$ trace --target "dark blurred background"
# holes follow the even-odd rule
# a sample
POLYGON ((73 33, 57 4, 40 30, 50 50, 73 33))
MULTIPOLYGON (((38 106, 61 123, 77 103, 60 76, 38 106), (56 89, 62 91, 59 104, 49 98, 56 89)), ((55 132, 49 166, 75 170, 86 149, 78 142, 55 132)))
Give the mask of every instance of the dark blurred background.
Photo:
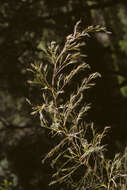
POLYGON ((102 128, 105 126, 111 126, 110 133, 107 138, 110 155, 118 151, 122 151, 127 142, 127 4, 126 0, 0 0, 0 185, 6 189, 20 190, 65 189, 65 187, 48 187, 52 172, 48 162, 42 165, 41 160, 52 144, 51 140, 48 135, 40 125, 38 117, 33 118, 30 114, 31 108, 26 102, 25 98, 29 98, 36 101, 38 97, 38 93, 36 89, 29 86, 27 82, 29 75, 26 69, 32 63, 36 60, 41 61, 42 57, 41 49, 45 48, 47 42, 54 40, 62 44, 66 36, 72 32, 75 23, 81 19, 84 28, 90 25, 101 25, 106 27, 111 33, 110 35, 102 33, 95 34, 89 39, 84 53, 88 55, 87 62, 91 67, 92 71, 100 72, 102 76, 97 82, 97 84, 92 93, 90 100, 92 103, 92 108, 89 116, 89 120, 94 122, 97 127, 102 128))

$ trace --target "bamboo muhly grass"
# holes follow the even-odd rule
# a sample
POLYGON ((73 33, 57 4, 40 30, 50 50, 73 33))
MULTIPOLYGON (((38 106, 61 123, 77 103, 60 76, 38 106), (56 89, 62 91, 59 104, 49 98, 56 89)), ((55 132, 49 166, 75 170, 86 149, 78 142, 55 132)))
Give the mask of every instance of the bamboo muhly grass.
POLYGON ((34 106, 32 114, 38 113, 40 117, 41 126, 51 131, 52 136, 57 139, 58 144, 47 154, 43 160, 43 163, 47 158, 52 158, 51 166, 53 167, 55 172, 53 176, 53 180, 50 185, 57 183, 67 183, 67 185, 71 184, 71 187, 78 190, 88 189, 102 189, 113 190, 117 189, 121 190, 125 182, 126 178, 125 169, 127 160, 125 158, 126 153, 122 156, 117 155, 113 161, 106 160, 103 153, 106 147, 100 143, 107 132, 107 128, 100 134, 97 133, 92 124, 86 124, 83 118, 90 108, 90 104, 81 104, 84 97, 85 90, 92 87, 94 85, 94 79, 100 75, 99 73, 95 73, 84 75, 84 79, 77 85, 75 90, 66 98, 66 87, 74 80, 75 76, 85 70, 90 70, 89 65, 85 63, 85 55, 81 53, 81 47, 85 45, 85 38, 89 37, 92 32, 106 32, 106 28, 99 26, 92 26, 80 31, 79 27, 80 23, 78 21, 74 28, 74 32, 67 37, 63 47, 61 47, 55 42, 51 42, 47 49, 43 53, 46 58, 46 62, 40 64, 38 63, 31 64, 31 68, 27 70, 32 72, 34 77, 33 80, 28 82, 34 85, 38 85, 41 90, 42 101, 39 106, 34 106), (89 141, 87 130, 91 131, 92 136, 89 141), (76 174, 80 169, 81 171, 77 182, 76 174), (118 180, 120 184, 117 184, 118 180))

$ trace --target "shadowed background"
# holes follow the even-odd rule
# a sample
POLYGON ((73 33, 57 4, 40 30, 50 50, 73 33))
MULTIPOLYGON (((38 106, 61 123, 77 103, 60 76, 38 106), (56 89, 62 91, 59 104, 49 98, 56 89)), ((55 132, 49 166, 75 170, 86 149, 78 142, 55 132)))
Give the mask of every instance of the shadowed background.
POLYGON ((97 80, 97 85, 90 92, 88 99, 92 104, 92 108, 88 115, 88 120, 93 121, 98 128, 102 128, 107 125, 111 127, 110 134, 107 138, 110 155, 117 151, 122 151, 127 141, 127 93, 127 6, 125 0, 74 0, 51 0, 1 0, 0 3, 0 88, 0 184, 5 187, 5 179, 13 182, 13 190, 26 190, 57 189, 61 189, 65 187, 48 187, 52 171, 48 163, 42 165, 41 160, 47 151, 51 146, 51 140, 48 135, 40 126, 39 119, 30 117, 31 108, 26 102, 25 97, 29 98, 37 102, 38 89, 28 86, 27 81, 30 77, 26 69, 34 60, 41 61, 42 57, 41 49, 45 48, 48 41, 54 40, 62 44, 66 35, 71 33, 76 22, 81 19, 83 28, 92 25, 103 25, 112 33, 109 35, 100 33, 92 36, 88 41, 83 53, 88 54, 87 63, 90 64, 92 71, 96 71, 101 73, 101 79, 97 80))

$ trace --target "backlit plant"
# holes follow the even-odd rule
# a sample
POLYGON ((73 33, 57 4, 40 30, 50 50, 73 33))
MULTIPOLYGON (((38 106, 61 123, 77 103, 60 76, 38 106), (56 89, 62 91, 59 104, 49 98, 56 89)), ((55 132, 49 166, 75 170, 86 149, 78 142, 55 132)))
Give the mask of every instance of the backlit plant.
POLYGON ((121 157, 118 153, 113 160, 107 160, 104 156, 105 146, 101 143, 103 138, 107 134, 108 127, 104 128, 103 133, 99 133, 95 130, 94 123, 85 123, 85 116, 90 108, 90 104, 84 103, 84 95, 86 90, 93 87, 95 84, 94 79, 100 76, 100 74, 96 72, 91 74, 90 72, 85 73, 82 81, 73 84, 74 79, 84 71, 90 69, 89 65, 85 63, 85 55, 81 53, 81 48, 86 45, 84 40, 89 37, 92 32, 107 32, 105 28, 100 26, 91 26, 83 30, 80 30, 80 22, 77 22, 74 28, 74 32, 67 37, 63 46, 64 47, 59 46, 55 41, 51 42, 47 49, 42 51, 45 58, 45 62, 31 64, 31 68, 27 69, 33 73, 33 80, 28 82, 31 84, 38 85, 41 91, 42 102, 38 105, 32 107, 33 111, 32 114, 39 114, 41 126, 48 130, 50 135, 56 140, 57 144, 47 154, 43 160, 44 163, 46 159, 51 158, 51 165, 54 169, 53 180, 50 185, 57 183, 65 183, 71 186, 72 189, 81 190, 94 189, 118 190, 127 189, 127 181, 126 170, 127 158, 126 160, 127 150, 121 157), (70 90, 70 95, 66 95, 71 83, 74 89, 70 90), (78 181, 77 178, 77 172, 78 174, 78 181))

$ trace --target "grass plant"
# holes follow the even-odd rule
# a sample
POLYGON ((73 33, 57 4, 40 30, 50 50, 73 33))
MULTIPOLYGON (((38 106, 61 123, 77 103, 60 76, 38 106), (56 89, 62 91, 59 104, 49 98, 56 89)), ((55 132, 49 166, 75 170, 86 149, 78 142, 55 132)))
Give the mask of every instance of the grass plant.
POLYGON ((102 144, 102 140, 107 133, 109 127, 105 127, 102 133, 98 133, 93 123, 88 123, 84 120, 86 115, 91 106, 86 103, 82 103, 84 98, 85 91, 95 85, 95 79, 101 75, 97 72, 88 74, 84 74, 84 78, 79 83, 75 84, 75 90, 72 90, 69 95, 66 95, 70 84, 74 81, 75 77, 83 71, 88 70, 90 71, 90 66, 84 61, 86 55, 81 53, 82 46, 86 46, 85 40, 90 37, 91 33, 100 32, 107 32, 105 28, 100 26, 90 26, 87 28, 82 30, 80 27, 80 21, 75 24, 73 33, 67 36, 64 44, 62 47, 54 41, 48 46, 47 50, 43 50, 43 56, 45 56, 45 62, 31 64, 31 66, 28 70, 33 73, 33 80, 28 83, 38 86, 41 91, 42 102, 38 105, 32 106, 32 114, 39 114, 41 126, 47 130, 49 130, 49 134, 56 140, 56 144, 46 155, 42 161, 44 163, 47 159, 51 159, 51 165, 54 169, 53 179, 50 185, 57 183, 65 183, 71 186, 72 189, 81 190, 93 190, 97 189, 102 190, 127 190, 127 148, 123 154, 118 154, 111 160, 106 159, 103 152, 106 150, 106 146, 102 144))

